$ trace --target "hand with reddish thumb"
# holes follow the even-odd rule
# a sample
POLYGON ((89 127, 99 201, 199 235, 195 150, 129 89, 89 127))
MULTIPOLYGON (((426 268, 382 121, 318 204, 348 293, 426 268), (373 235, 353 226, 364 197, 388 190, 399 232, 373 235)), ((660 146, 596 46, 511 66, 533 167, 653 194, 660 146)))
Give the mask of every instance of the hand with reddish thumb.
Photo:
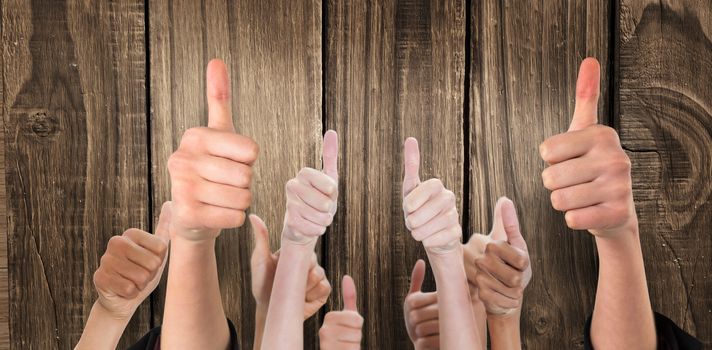
POLYGON ((404 143, 404 166, 405 170, 403 184, 403 207, 406 226, 411 232, 414 239, 422 242, 428 252, 441 253, 455 251, 462 235, 456 204, 456 198, 453 192, 446 189, 439 179, 434 178, 421 183, 419 176, 420 155, 417 140, 409 137, 404 143))
POLYGON ((98 303, 106 310, 118 319, 129 319, 138 307, 159 284, 167 258, 169 239, 169 227, 171 219, 171 205, 168 201, 162 207, 155 235, 138 229, 129 229, 119 236, 115 236, 110 239, 106 250, 100 261, 100 266, 93 275, 94 284, 99 296, 98 303))
POLYGON ((618 135, 615 130, 607 126, 597 124, 597 109, 600 85, 600 66, 594 58, 588 58, 581 63, 577 82, 575 110, 568 132, 551 137, 542 143, 539 148, 542 159, 549 165, 542 173, 543 185, 551 191, 551 202, 554 209, 564 212, 567 225, 573 229, 588 230, 597 237, 616 237, 621 232, 637 231, 637 218, 633 201, 630 160, 621 146, 618 135))
POLYGON ((410 289, 404 301, 404 316, 407 332, 416 350, 434 350, 440 348, 439 316, 437 292, 431 292, 425 293, 421 291, 425 275, 425 262, 419 259, 412 270, 410 289))
POLYGON ((183 135, 178 149, 170 156, 167 166, 170 174, 173 216, 171 232, 173 236, 193 241, 202 241, 216 238, 222 229, 238 227, 244 223, 246 209, 251 205, 252 195, 250 189, 252 178, 252 165, 256 160, 259 150, 258 146, 252 139, 235 133, 231 109, 230 86, 226 67, 221 60, 212 60, 207 66, 207 78, 208 126, 188 129, 183 135))
POLYGON ((343 311, 332 311, 326 314, 322 326, 319 331, 320 349, 336 350, 347 349, 360 349, 360 345, 362 337, 362 331, 364 319, 358 312, 357 307, 356 288, 353 280, 350 276, 344 275, 342 282, 342 288, 344 307, 343 311))
POLYGON ((532 273, 527 246, 521 234, 519 223, 514 203, 506 197, 501 197, 495 207, 493 229, 485 241, 484 250, 470 255, 466 254, 466 271, 471 292, 476 291, 479 299, 484 305, 489 315, 505 315, 513 313, 521 308, 524 290, 531 279, 532 273))
POLYGON ((337 207, 338 191, 338 174, 337 170, 338 144, 337 132, 330 130, 324 134, 322 154, 323 167, 321 171, 310 168, 302 168, 297 176, 287 182, 286 187, 287 206, 282 234, 283 242, 302 244, 308 244, 316 242, 317 238, 324 233, 326 229, 331 223, 337 207))

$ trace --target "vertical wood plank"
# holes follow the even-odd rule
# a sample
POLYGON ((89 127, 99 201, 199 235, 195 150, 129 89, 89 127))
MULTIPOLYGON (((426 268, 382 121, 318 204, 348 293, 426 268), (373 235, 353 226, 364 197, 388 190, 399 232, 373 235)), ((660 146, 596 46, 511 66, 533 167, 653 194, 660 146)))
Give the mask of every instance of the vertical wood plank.
MULTIPOLYGON (((165 163, 187 128, 207 124, 205 96, 205 67, 212 57, 222 58, 229 67, 233 89, 233 107, 236 132, 255 138, 261 148, 261 153, 254 169, 253 195, 254 199, 250 212, 260 215, 270 228, 272 249, 277 249, 285 207, 284 184, 304 166, 320 167, 321 113, 321 1, 222 1, 216 0, 203 2, 156 0, 149 3, 151 80, 153 204, 155 221, 162 202, 170 198, 170 182, 165 163)), ((249 261, 253 245, 253 234, 247 223, 242 229, 222 232, 217 245, 218 265, 223 301, 227 315, 236 324, 243 348, 251 348, 254 331, 254 302, 250 287, 249 261)), ((305 326, 305 348, 316 348, 317 318, 313 317, 305 326)), ((163 312, 164 289, 154 301, 156 325, 160 323, 163 312)))
POLYGON ((608 101, 609 43, 609 4, 601 1, 511 1, 482 0, 472 1, 471 22, 470 102, 469 129, 471 231, 476 232, 489 232, 493 207, 498 197, 505 195, 513 199, 518 210, 523 234, 528 243, 534 276, 526 292, 522 317, 523 327, 522 339, 526 348, 538 349, 582 347, 583 324, 593 305, 597 269, 593 241, 588 233, 568 231, 562 215, 551 208, 548 191, 541 185, 540 174, 545 167, 538 154, 538 146, 545 138, 567 130, 573 111, 578 64, 587 56, 597 57, 602 64, 602 89, 599 120, 605 123, 610 109, 608 101))
POLYGON ((617 42, 619 92, 616 97, 620 111, 618 123, 622 143, 633 163, 635 198, 640 219, 641 237, 653 309, 668 316, 689 333, 696 335, 708 347, 712 345, 712 241, 709 228, 712 224, 712 159, 709 154, 712 143, 712 34, 712 6, 705 0, 666 2, 635 0, 620 0, 618 21, 620 29, 617 42))
MULTIPOLYGON (((5 173, 6 173, 5 154, 5 133, 0 131, 0 239, 0 349, 9 349, 10 345, 9 324, 9 292, 7 244, 8 231, 7 208, 7 197, 5 173)), ((4 117, 6 109, 5 106, 4 54, 6 47, 9 49, 10 45, 14 46, 14 42, 5 42, 2 11, 0 7, 0 44, 2 48, 2 52, 0 52, 0 112, 4 117)), ((0 130, 5 130, 4 118, 0 118, 0 130)))
MULTIPOLYGON (((353 276, 357 285, 359 310, 365 318, 363 347, 374 349, 401 349, 410 347, 402 316, 402 304, 408 289, 410 272, 417 258, 427 258, 421 246, 412 239, 403 222, 401 185, 402 181, 402 143, 408 135, 419 139, 421 150, 421 178, 440 177, 446 186, 461 196, 464 171, 462 167, 464 154, 462 126, 464 93, 465 1, 448 1, 329 1, 326 10, 326 125, 342 134, 342 148, 340 156, 341 186, 339 209, 325 244, 327 272, 334 279, 347 273, 353 276)), ((340 286, 336 285, 330 300, 330 309, 341 308, 340 286)), ((432 274, 428 272, 430 277, 426 288, 433 288, 432 274)), ((462 201, 458 199, 458 208, 462 211, 462 201)))
MULTIPOLYGON (((2 1, 3 69, 3 113, 8 214, 9 292, 9 324, 12 348, 71 349, 80 336, 84 322, 96 297, 91 279, 109 238, 132 226, 147 229, 147 156, 146 131, 144 10, 142 1, 130 0, 111 2, 47 1, 2 1)), ((141 307, 127 330, 122 345, 135 340, 149 328, 150 308, 141 307)))

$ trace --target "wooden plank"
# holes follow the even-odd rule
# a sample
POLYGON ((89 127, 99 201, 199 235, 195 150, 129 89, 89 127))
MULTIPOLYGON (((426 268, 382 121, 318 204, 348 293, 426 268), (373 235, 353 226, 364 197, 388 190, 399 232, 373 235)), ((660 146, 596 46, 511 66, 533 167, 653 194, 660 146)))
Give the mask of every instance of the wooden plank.
POLYGON ((708 0, 689 0, 673 2, 634 0, 620 0, 619 29, 617 44, 619 93, 616 97, 620 111, 619 125, 622 143, 634 163, 634 173, 641 175, 636 181, 635 194, 640 221, 642 243, 652 302, 655 310, 668 316, 689 333, 695 335, 708 347, 712 345, 712 278, 712 241, 709 228, 712 224, 712 183, 712 159, 710 155, 712 140, 712 87, 708 78, 712 75, 712 8, 708 0))
MULTIPOLYGON (((0 236, 0 349, 9 349, 10 345, 9 324, 9 293, 7 243, 8 232, 6 180, 4 176, 6 172, 5 155, 5 136, 4 132, 0 132, 0 236)), ((4 117, 6 109, 5 106, 4 59, 4 55, 0 53, 0 112, 4 117)), ((10 50, 10 45, 14 46, 14 42, 9 42, 5 40, 3 25, 2 9, 0 8, 0 43, 4 53, 6 45, 10 50)), ((0 130, 5 130, 4 118, 0 118, 0 130)))
MULTIPOLYGON (((222 58, 230 68, 233 91, 233 107, 236 130, 255 139, 261 147, 260 157, 254 169, 253 195, 254 201, 250 212, 260 215, 271 230, 271 243, 274 250, 278 247, 285 207, 284 184, 304 166, 320 167, 321 113, 321 3, 317 1, 208 1, 204 2, 156 0, 149 3, 151 80, 153 202, 155 222, 162 202, 170 198, 170 184, 166 161, 179 142, 185 129, 207 123, 204 82, 207 62, 214 57, 222 58)), ((243 348, 251 348, 254 331, 254 301, 250 288, 249 259, 254 244, 249 224, 240 229, 221 233, 217 247, 221 291, 227 315, 237 325, 243 348)), ((305 342, 308 348, 316 348, 317 317, 307 322, 305 342)), ((161 324, 164 289, 154 301, 156 323, 161 324)))
MULTIPOLYGON (((65 349, 73 347, 80 335, 86 318, 95 299, 92 277, 109 238, 131 226, 147 229, 147 156, 146 131, 144 10, 142 1, 128 0, 109 3, 76 1, 10 1, 2 1, 3 65, 3 110, 8 213, 9 297, 10 342, 13 348, 65 349)), ((149 328, 150 309, 142 306, 127 330, 124 340, 134 341, 149 328)))
POLYGON ((518 210, 523 234, 528 243, 534 276, 526 291, 522 316, 524 348, 543 349, 582 346, 583 325, 593 306, 597 268, 592 238, 586 232, 573 232, 567 229, 562 214, 551 208, 548 191, 541 185, 540 174, 545 167, 538 154, 538 146, 545 138, 567 130, 573 111, 577 72, 580 61, 587 56, 597 57, 602 64, 601 121, 605 122, 610 108, 608 101, 608 52, 610 10, 608 3, 594 0, 582 1, 506 1, 485 0, 472 2, 471 21, 470 99, 469 130, 471 231, 476 232, 489 232, 493 207, 498 197, 505 195, 513 199, 518 210))
MULTIPOLYGON (((465 1, 434 1, 329 1, 326 10, 326 119, 328 128, 335 128, 342 137, 340 160, 341 178, 340 202, 334 223, 326 239, 327 273, 334 279, 346 273, 355 277, 358 293, 359 310, 365 318, 363 347, 371 349, 401 349, 410 347, 403 320, 402 304, 408 289, 410 272, 417 258, 427 258, 421 245, 413 240, 403 223, 401 184, 403 175, 402 144, 407 135, 418 138, 421 150, 421 178, 440 177, 447 187, 462 196, 464 170, 462 166, 464 155, 462 126, 464 93, 465 1)), ((331 308, 341 308, 340 286, 336 285, 330 303, 331 308)), ((429 278, 426 288, 433 289, 432 273, 428 272, 429 278)), ((458 199, 458 208, 462 211, 462 201, 458 199)))

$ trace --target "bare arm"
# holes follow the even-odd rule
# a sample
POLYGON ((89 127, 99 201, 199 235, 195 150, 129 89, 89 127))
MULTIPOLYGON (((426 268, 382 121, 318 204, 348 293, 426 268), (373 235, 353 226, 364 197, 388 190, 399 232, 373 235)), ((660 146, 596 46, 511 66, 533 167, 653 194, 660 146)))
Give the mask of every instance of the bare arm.
POLYGON ((405 172, 403 183, 403 208, 407 227, 415 239, 423 242, 433 269, 438 291, 440 347, 444 349, 476 349, 482 346, 481 336, 475 322, 463 260, 463 249, 460 243, 462 232, 456 207, 456 199, 453 193, 445 189, 441 181, 433 178, 420 184, 419 173, 419 152, 417 140, 410 138, 405 141, 404 150, 405 172))
POLYGON ((327 226, 331 224, 336 208, 338 193, 337 157, 338 149, 337 133, 330 130, 324 136, 322 155, 323 159, 323 170, 319 171, 311 168, 303 168, 297 177, 289 181, 286 186, 287 207, 282 234, 282 243, 267 314, 262 345, 263 349, 301 348, 303 344, 303 325, 308 272, 310 267, 310 263, 318 237, 324 233, 327 226))
POLYGON ((588 230, 596 239, 600 263, 598 286, 591 328, 591 340, 596 349, 621 349, 625 348, 654 349, 657 343, 653 313, 648 293, 639 238, 637 218, 633 200, 629 159, 622 148, 617 134, 614 129, 597 124, 597 108, 599 92, 600 68, 598 62, 593 59, 586 59, 581 65, 577 85, 576 106, 573 119, 568 132, 550 137, 540 147, 541 157, 550 165, 542 174, 544 185, 552 191, 551 200, 554 209, 566 212, 565 217, 568 226, 573 229, 588 230))
POLYGON ((169 158, 168 167, 171 177, 171 186, 173 217, 171 228, 172 245, 160 346, 167 349, 227 349, 230 341, 229 331, 221 300, 215 254, 215 240, 222 229, 238 227, 244 223, 246 210, 251 202, 251 166, 257 158, 258 146, 253 140, 235 133, 232 122, 229 81, 225 65, 217 59, 208 63, 207 74, 208 127, 188 129, 184 134, 179 149, 169 158))
POLYGON ((520 320, 521 309, 518 309, 517 311, 511 314, 498 316, 492 316, 488 317, 487 321, 489 328, 490 341, 492 350, 516 350, 521 349, 520 320))

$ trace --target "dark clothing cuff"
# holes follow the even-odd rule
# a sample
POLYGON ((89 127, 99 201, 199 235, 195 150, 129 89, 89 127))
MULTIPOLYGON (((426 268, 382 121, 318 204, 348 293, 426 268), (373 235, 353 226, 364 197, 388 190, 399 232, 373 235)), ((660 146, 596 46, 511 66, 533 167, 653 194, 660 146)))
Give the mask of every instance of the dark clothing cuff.
MULTIPOLYGON (((128 348, 128 350, 160 350, 160 343, 161 327, 159 326, 151 330, 135 344, 128 348)), ((233 324, 228 318, 227 320, 230 336, 230 345, 229 349, 234 350, 238 350, 239 348, 237 333, 233 324)))

